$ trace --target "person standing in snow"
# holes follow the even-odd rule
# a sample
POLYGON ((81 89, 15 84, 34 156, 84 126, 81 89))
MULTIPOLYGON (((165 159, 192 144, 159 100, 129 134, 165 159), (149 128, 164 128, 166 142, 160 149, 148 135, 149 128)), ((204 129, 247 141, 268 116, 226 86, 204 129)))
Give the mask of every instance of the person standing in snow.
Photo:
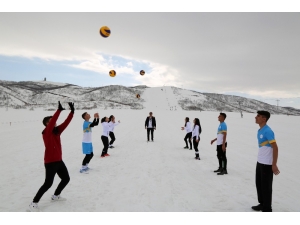
POLYGON ((61 180, 57 188, 51 198, 51 201, 61 201, 66 199, 60 196, 61 192, 66 186, 70 180, 69 174, 67 168, 62 159, 62 148, 61 143, 60 136, 72 120, 75 111, 74 107, 74 103, 70 102, 68 103, 70 107, 71 111, 68 116, 66 120, 58 126, 55 125, 60 114, 64 109, 59 101, 57 110, 53 116, 48 116, 43 119, 43 123, 45 127, 42 133, 43 139, 45 146, 44 160, 45 172, 45 179, 44 183, 40 188, 29 206, 29 211, 39 211, 38 204, 41 198, 48 189, 53 185, 54 178, 57 173, 61 180))
POLYGON ((102 142, 104 146, 103 151, 102 149, 102 153, 100 157, 103 158, 107 156, 111 156, 108 154, 109 140, 108 138, 110 129, 110 124, 108 123, 109 119, 108 117, 103 117, 101 120, 101 125, 102 123, 103 130, 101 138, 102 142))
POLYGON ((274 133, 271 128, 267 124, 267 122, 270 117, 270 113, 267 111, 257 111, 257 115, 255 119, 260 128, 257 134, 258 144, 259 148, 256 166, 256 184, 257 194, 259 205, 255 206, 252 206, 252 209, 256 211, 268 212, 272 212, 272 193, 273 173, 277 176, 280 172, 277 166, 278 154, 278 147, 276 142, 274 133))
POLYGON ((147 129, 147 140, 149 143, 149 138, 150 134, 149 136, 150 132, 151 132, 151 140, 154 141, 154 137, 153 133, 155 129, 156 131, 156 121, 155 117, 151 116, 154 114, 151 112, 150 112, 148 117, 146 118, 145 123, 145 129, 147 129))
POLYGON ((227 126, 225 122, 224 122, 226 118, 226 114, 224 113, 220 113, 219 117, 218 115, 218 119, 220 122, 220 124, 218 128, 217 134, 217 138, 216 138, 210 141, 212 145, 214 141, 217 141, 217 156, 219 163, 219 167, 218 169, 214 171, 215 173, 216 171, 217 175, 221 175, 228 174, 227 171, 227 160, 226 156, 227 140, 227 126))
POLYGON ((93 157, 94 156, 93 152, 92 137, 92 127, 97 126, 99 123, 99 117, 98 113, 95 113, 93 122, 89 122, 89 121, 91 117, 87 112, 84 112, 82 115, 83 120, 84 118, 83 126, 83 130, 82 149, 84 155, 85 153, 85 157, 83 160, 82 164, 82 168, 80 169, 80 173, 88 173, 89 169, 88 165, 90 161, 93 157))
POLYGON ((110 124, 109 136, 111 139, 109 143, 109 148, 114 148, 113 144, 116 139, 114 133, 114 127, 120 124, 120 121, 116 122, 115 123, 115 118, 112 114, 109 118, 109 126, 110 124))
POLYGON ((191 150, 192 150, 192 144, 191 140, 192 134, 192 129, 190 121, 189 123, 189 119, 187 116, 185 119, 185 126, 180 128, 182 129, 180 130, 186 130, 186 135, 184 139, 184 140, 186 144, 186 147, 185 145, 184 149, 188 149, 188 148, 191 150), (190 147, 190 148, 188 147, 188 143, 187 140, 189 141, 190 147))
POLYGON ((194 126, 193 128, 191 140, 193 139, 193 144, 195 152, 195 158, 196 160, 200 160, 200 158, 198 148, 199 143, 200 139, 200 134, 202 131, 202 130, 199 119, 197 118, 195 118, 193 122, 194 122, 194 126))

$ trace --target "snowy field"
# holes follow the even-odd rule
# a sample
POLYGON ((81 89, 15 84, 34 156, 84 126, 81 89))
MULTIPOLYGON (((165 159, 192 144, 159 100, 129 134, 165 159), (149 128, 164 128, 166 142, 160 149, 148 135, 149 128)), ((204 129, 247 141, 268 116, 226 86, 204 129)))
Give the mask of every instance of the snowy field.
MULTIPOLYGON (((75 111, 75 116, 70 125, 61 136, 63 151, 63 159, 66 164, 72 179, 61 195, 69 199, 65 202, 53 203, 49 200, 60 179, 56 177, 53 185, 49 191, 45 193, 39 204, 42 211, 57 211, 72 212, 77 211, 94 212, 215 212, 240 211, 244 212, 251 211, 251 206, 256 204, 255 173, 257 150, 256 134, 258 127, 254 120, 255 114, 244 114, 244 119, 237 113, 227 113, 228 137, 228 147, 227 151, 228 165, 228 175, 218 176, 212 171, 218 168, 215 146, 210 145, 210 140, 216 137, 216 132, 218 124, 218 112, 158 111, 152 110, 157 120, 157 129, 154 133, 154 143, 146 143, 146 131, 143 124, 149 111, 143 110, 99 110, 100 117, 114 114, 117 120, 121 120, 121 124, 115 128, 116 141, 114 149, 109 149, 110 157, 100 158, 102 147, 101 137, 102 127, 98 126, 93 129, 93 142, 95 155, 90 164, 91 170, 89 174, 80 174, 79 170, 84 156, 81 151, 82 125, 81 111, 75 111), (185 132, 180 130, 186 116, 192 119, 196 117, 200 118, 203 131, 199 147, 201 161, 194 160, 194 151, 183 149, 185 132)), ((0 165, 1 196, 0 211, 15 212, 24 212, 44 180, 44 170, 43 161, 44 147, 41 134, 43 127, 41 119, 53 112, 38 111, 14 110, 5 111, 1 109, 2 116, 0 133, 1 140, 0 165), (11 125, 2 123, 9 121, 21 121, 11 125)), ((279 148, 279 154, 278 165, 281 172, 279 176, 274 176, 273 191, 273 210, 279 212, 300 212, 300 184, 298 170, 298 159, 300 155, 296 130, 299 125, 299 117, 277 116, 271 116, 269 124, 274 131, 279 148)), ((68 111, 63 111, 57 123, 61 123, 67 117, 68 111)))
MULTIPOLYGON (((228 139, 227 155, 228 161, 228 175, 218 176, 213 172, 218 166, 215 144, 210 145, 210 141, 216 137, 219 112, 174 111, 170 111, 168 107, 160 107, 172 101, 172 97, 158 98, 150 104, 151 95, 155 97, 154 93, 144 93, 148 99, 145 110, 105 110, 101 109, 88 111, 91 115, 98 112, 100 117, 113 115, 122 123, 115 128, 116 141, 113 149, 107 150, 111 157, 99 158, 103 147, 101 140, 102 128, 101 124, 93 129, 93 135, 94 157, 88 166, 92 168, 89 174, 78 173, 84 156, 81 148, 83 119, 81 118, 82 110, 76 110, 74 118, 61 137, 63 153, 63 159, 69 171, 71 180, 61 194, 68 201, 51 203, 50 199, 60 180, 56 175, 53 185, 44 195, 39 203, 40 210, 44 212, 252 212, 251 206, 258 204, 256 195, 255 180, 255 168, 258 149, 256 136, 258 128, 254 118, 256 114, 245 113, 242 119, 239 113, 227 113, 228 139), (195 151, 183 149, 185 144, 183 139, 186 133, 180 129, 184 124, 184 117, 199 118, 202 126, 201 140, 199 145, 200 161, 194 159, 195 151), (157 129, 154 133, 154 142, 146 143, 146 131, 144 127, 145 120, 151 110, 157 121, 157 129), (155 107, 157 102, 159 107, 155 107)), ((43 163, 44 151, 44 146, 41 133, 44 128, 42 122, 43 118, 54 113, 41 110, 30 111, 24 110, 0 109, 1 114, 0 125, 1 150, 0 179, 1 184, 0 207, 0 212, 25 212, 29 204, 44 181, 45 176, 43 163)), ((298 168, 300 155, 297 130, 300 125, 299 117, 279 115, 271 115, 268 125, 274 130, 279 150, 278 167, 281 172, 278 176, 274 175, 273 186, 273 212, 300 212, 300 184, 298 168)), ((58 120, 58 125, 67 117, 69 110, 64 110, 58 120)))

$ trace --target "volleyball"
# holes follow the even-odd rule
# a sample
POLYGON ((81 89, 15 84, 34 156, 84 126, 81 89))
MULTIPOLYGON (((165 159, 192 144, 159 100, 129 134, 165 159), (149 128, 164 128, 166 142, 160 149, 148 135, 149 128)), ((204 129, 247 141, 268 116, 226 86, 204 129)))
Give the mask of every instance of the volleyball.
POLYGON ((113 70, 112 69, 109 73, 109 74, 111 77, 115 77, 116 76, 116 72, 113 70))
POLYGON ((101 36, 105 38, 109 37, 111 32, 109 27, 105 26, 104 26, 100 28, 100 32, 99 30, 101 36))
POLYGON ((143 71, 142 69, 140 72, 140 75, 144 75, 145 73, 144 69, 143 71))

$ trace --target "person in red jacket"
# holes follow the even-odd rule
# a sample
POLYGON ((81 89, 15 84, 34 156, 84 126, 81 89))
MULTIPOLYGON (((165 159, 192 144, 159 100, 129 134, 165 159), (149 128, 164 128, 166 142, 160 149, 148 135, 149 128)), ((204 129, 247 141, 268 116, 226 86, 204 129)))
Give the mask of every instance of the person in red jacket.
POLYGON ((63 131, 64 131, 71 121, 73 117, 75 109, 74 108, 74 103, 70 102, 68 103, 70 107, 71 111, 68 116, 66 120, 60 125, 56 127, 56 123, 61 111, 65 110, 61 105, 60 100, 58 103, 58 109, 53 116, 44 117, 43 122, 45 128, 42 133, 45 146, 44 162, 46 179, 45 177, 45 183, 41 186, 29 207, 29 211, 39 211, 38 204, 41 198, 44 194, 52 185, 56 174, 61 178, 61 180, 57 188, 51 198, 51 201, 66 200, 66 199, 61 197, 60 195, 62 191, 66 186, 70 180, 69 174, 66 166, 62 160, 62 150, 60 136, 63 131))

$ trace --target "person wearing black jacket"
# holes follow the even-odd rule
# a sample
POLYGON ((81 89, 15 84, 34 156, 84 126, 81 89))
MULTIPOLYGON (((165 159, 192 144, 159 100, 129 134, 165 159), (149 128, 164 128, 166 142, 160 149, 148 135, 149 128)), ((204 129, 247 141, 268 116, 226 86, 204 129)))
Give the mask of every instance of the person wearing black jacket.
POLYGON ((151 140, 154 141, 153 139, 154 137, 153 133, 155 129, 156 131, 156 120, 154 116, 152 116, 153 114, 154 113, 150 112, 148 117, 146 118, 145 125, 145 129, 147 129, 147 140, 149 143, 149 139, 150 133, 151 131, 151 140))

